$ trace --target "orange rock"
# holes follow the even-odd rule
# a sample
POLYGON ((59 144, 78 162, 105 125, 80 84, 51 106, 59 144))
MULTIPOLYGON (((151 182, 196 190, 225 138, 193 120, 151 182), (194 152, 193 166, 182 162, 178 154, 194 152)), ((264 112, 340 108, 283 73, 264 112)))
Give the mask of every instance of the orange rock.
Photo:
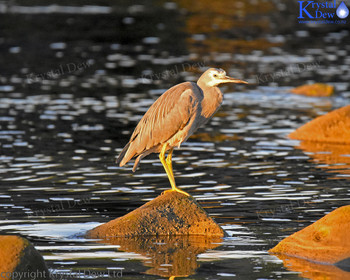
POLYGON ((50 279, 49 272, 42 257, 28 240, 18 236, 6 235, 2 235, 0 238, 0 277, 7 280, 14 279, 50 279))
POLYGON ((289 137, 293 139, 302 140, 337 143, 342 144, 350 144, 350 105, 349 105, 333 111, 317 118, 307 123, 290 134, 289 133, 289 137))
POLYGON ((165 235, 191 235, 224 236, 224 231, 205 211, 193 198, 177 192, 167 192, 126 215, 99 226, 87 232, 86 236, 89 238, 98 238, 130 236, 165 235))
POLYGON ((338 208, 314 223, 284 239, 268 252, 276 254, 282 254, 305 259, 324 264, 335 264, 350 257, 350 205, 338 208))
POLYGON ((290 91, 290 92, 301 95, 311 96, 324 97, 331 96, 334 92, 334 87, 330 85, 320 83, 317 83, 313 84, 308 84, 297 87, 291 90, 290 91))

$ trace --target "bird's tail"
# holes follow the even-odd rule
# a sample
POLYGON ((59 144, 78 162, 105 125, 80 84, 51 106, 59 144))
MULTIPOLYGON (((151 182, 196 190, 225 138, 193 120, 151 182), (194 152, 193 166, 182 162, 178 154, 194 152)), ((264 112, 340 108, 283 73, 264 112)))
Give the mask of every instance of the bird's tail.
POLYGON ((130 159, 124 158, 130 146, 130 141, 123 149, 122 151, 116 160, 116 164, 120 166, 124 166, 130 159))

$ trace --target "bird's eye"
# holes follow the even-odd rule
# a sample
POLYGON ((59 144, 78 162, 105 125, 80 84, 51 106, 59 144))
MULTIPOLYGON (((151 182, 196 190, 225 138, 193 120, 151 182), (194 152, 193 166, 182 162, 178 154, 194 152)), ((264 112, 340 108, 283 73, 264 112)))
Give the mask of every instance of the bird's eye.
POLYGON ((217 74, 212 75, 215 77, 217 77, 217 74))

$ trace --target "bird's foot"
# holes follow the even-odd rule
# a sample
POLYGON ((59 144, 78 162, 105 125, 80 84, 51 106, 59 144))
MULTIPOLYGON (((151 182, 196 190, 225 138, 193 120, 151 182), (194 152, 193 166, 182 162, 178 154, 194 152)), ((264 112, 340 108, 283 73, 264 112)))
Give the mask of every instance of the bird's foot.
POLYGON ((166 190, 161 193, 161 195, 163 195, 169 192, 172 192, 174 190, 170 189, 168 190, 166 190))
POLYGON ((175 191, 181 193, 187 196, 190 196, 190 194, 188 194, 188 193, 177 188, 173 191, 175 191))
POLYGON ((162 195, 168 192, 171 192, 175 191, 183 194, 187 196, 190 196, 190 194, 186 193, 188 192, 183 191, 178 188, 171 188, 173 189, 163 191, 162 194, 162 195))

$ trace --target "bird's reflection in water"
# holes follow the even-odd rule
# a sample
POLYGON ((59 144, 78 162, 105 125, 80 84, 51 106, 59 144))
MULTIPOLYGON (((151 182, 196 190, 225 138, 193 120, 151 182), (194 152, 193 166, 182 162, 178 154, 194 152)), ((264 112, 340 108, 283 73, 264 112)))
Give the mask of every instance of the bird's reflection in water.
POLYGON ((334 265, 326 265, 312 262, 302 259, 288 256, 284 255, 277 255, 283 262, 284 266, 290 271, 296 271, 301 273, 300 276, 307 279, 317 280, 320 279, 350 279, 350 272, 344 270, 334 265))
POLYGON ((297 147, 303 151, 312 158, 312 160, 322 168, 327 170, 333 173, 344 174, 343 178, 350 177, 350 145, 346 144, 336 144, 320 142, 304 141, 297 147))
POLYGON ((140 236, 136 237, 119 237, 102 240, 101 242, 113 245, 119 245, 121 251, 131 252, 140 254, 148 258, 144 262, 144 266, 151 267, 144 273, 152 275, 156 275, 164 277, 171 277, 168 279, 175 279, 175 277, 185 277, 194 274, 199 265, 197 262, 197 255, 203 253, 209 249, 213 249, 217 247, 221 244, 222 240, 220 237, 196 236, 140 236))

